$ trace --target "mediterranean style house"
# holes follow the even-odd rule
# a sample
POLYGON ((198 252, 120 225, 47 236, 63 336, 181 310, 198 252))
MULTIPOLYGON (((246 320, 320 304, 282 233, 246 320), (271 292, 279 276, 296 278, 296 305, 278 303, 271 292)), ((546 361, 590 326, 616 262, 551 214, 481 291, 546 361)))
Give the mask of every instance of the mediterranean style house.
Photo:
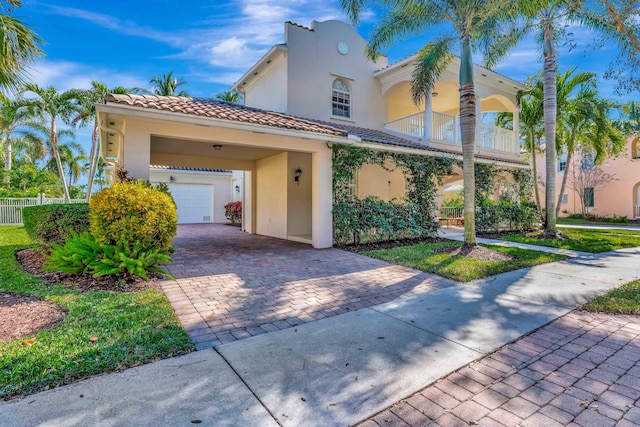
MULTIPOLYGON (((626 149, 619 155, 606 160, 602 165, 594 166, 588 157, 575 155, 571 165, 567 165, 567 155, 561 155, 556 163, 556 194, 560 194, 562 180, 567 173, 567 184, 561 199, 560 210, 560 216, 565 216, 582 213, 583 203, 586 211, 594 215, 604 217, 625 216, 629 219, 640 219, 640 138, 636 136, 628 137, 626 149)), ((540 180, 540 190, 543 195, 546 172, 544 154, 538 158, 537 163, 540 180)))
MULTIPOLYGON (((375 63, 364 56, 366 42, 351 26, 339 21, 313 22, 309 29, 290 22, 285 23, 284 43, 275 45, 234 84, 233 88, 244 95, 244 105, 199 98, 132 95, 108 95, 103 104, 97 106, 102 154, 108 162, 139 178, 148 179, 150 165, 244 171, 243 202, 243 228, 246 232, 309 243, 318 248, 332 247, 332 153, 328 144, 356 145, 377 150, 461 159, 458 70, 460 61, 455 58, 422 105, 414 105, 409 92, 415 54, 392 64, 382 55, 375 63)), ((528 168, 520 156, 518 114, 515 94, 524 87, 520 82, 475 65, 478 116, 494 112, 511 112, 515 129, 509 130, 478 123, 476 139, 476 161, 511 168, 528 168)), ((405 196, 405 178, 400 170, 388 171, 377 165, 365 165, 358 171, 353 191, 360 197, 374 195, 386 201, 405 196)), ((461 171, 445 177, 444 185, 462 181, 461 171)))

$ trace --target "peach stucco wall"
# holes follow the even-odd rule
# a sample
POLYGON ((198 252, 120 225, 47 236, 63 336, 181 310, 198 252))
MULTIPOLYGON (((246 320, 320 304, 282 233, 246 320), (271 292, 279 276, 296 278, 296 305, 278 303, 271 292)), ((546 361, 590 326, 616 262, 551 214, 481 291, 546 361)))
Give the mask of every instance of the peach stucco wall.
MULTIPOLYGON (((635 207, 639 204, 638 194, 640 181, 640 159, 633 159, 632 147, 638 139, 629 137, 625 151, 616 157, 607 159, 600 167, 607 173, 613 176, 614 180, 595 190, 594 198, 594 206, 592 213, 599 216, 626 216, 633 219, 637 212, 635 207)), ((581 206, 578 194, 570 186, 571 175, 569 175, 565 192, 568 196, 568 204, 562 204, 560 216, 564 216, 568 214, 581 212, 581 206)), ((543 182, 546 175, 544 153, 537 158, 537 165, 539 174, 543 182)), ((557 171, 556 180, 556 196, 559 195, 564 174, 557 171)), ((544 187, 539 185, 541 202, 544 207, 544 187)), ((571 167, 580 167, 577 159, 571 167)), ((558 162, 556 162, 556 171, 558 168, 558 162)))

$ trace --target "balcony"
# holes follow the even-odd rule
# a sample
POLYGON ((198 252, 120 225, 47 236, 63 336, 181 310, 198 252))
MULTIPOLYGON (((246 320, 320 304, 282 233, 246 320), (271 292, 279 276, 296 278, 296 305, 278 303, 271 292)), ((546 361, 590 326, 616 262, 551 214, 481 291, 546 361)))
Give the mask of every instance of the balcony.
MULTIPOLYGON (((461 146, 460 125, 460 117, 437 112, 432 112, 431 130, 431 137, 425 138, 425 111, 419 113, 393 120, 385 123, 385 129, 391 130, 406 135, 431 141, 445 145, 457 146, 461 146)), ((479 124, 477 130, 476 141, 475 145, 480 149, 499 152, 519 155, 519 145, 517 142, 513 131, 487 124, 479 124)))

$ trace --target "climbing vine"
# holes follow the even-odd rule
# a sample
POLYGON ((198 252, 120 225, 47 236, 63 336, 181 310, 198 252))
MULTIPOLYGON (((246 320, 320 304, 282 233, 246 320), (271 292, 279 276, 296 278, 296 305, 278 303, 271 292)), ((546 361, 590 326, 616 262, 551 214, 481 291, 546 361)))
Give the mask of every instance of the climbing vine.
POLYGON ((435 220, 437 206, 435 202, 437 187, 443 176, 452 173, 453 160, 412 154, 378 151, 356 146, 331 144, 333 159, 333 182, 334 204, 333 208, 334 238, 338 244, 357 243, 368 240, 393 239, 435 235, 438 226, 435 220), (375 164, 390 172, 400 167, 405 177, 407 190, 404 199, 387 202, 371 196, 361 199, 349 192, 350 184, 354 179, 356 171, 366 164, 375 164))

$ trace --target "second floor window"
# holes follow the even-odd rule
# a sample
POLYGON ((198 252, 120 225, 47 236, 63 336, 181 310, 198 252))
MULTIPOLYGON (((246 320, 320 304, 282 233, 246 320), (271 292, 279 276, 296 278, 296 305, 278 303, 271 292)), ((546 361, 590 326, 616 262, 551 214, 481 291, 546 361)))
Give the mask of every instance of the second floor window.
POLYGON ((338 117, 351 118, 351 96, 350 89, 346 82, 340 79, 336 79, 333 83, 332 92, 332 116, 338 117))
POLYGON ((567 204, 568 204, 568 195, 569 194, 565 193, 562 195, 561 204, 564 204, 562 205, 567 204))
POLYGON ((566 161, 560 161, 559 164, 558 168, 559 172, 564 172, 566 169, 566 161))

